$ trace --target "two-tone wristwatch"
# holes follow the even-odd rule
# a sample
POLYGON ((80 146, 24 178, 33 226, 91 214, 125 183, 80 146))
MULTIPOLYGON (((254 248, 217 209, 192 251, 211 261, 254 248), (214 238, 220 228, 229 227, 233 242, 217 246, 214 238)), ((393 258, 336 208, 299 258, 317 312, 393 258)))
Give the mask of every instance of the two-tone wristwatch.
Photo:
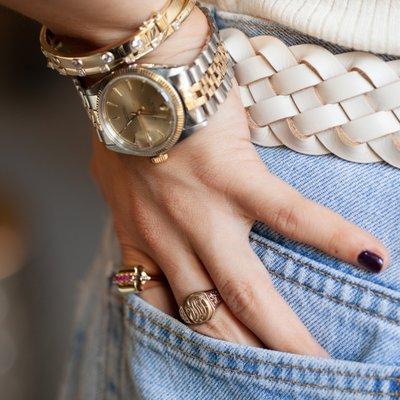
POLYGON ((162 65, 129 63, 129 55, 125 56, 126 65, 115 69, 99 77, 97 81, 88 85, 86 79, 79 76, 74 77, 74 83, 100 139, 110 150, 133 155, 151 157, 152 162, 157 163, 165 161, 168 157, 167 152, 179 141, 207 124, 209 117, 215 113, 226 98, 232 84, 233 73, 231 60, 218 36, 217 29, 208 11, 204 10, 208 18, 210 30, 207 42, 198 56, 190 65, 175 66, 171 67, 162 65))

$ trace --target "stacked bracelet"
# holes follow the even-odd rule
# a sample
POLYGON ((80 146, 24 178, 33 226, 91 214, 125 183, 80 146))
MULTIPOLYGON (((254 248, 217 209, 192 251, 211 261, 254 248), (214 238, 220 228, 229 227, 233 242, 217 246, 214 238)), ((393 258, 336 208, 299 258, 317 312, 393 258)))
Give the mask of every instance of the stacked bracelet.
POLYGON ((61 40, 58 39, 47 27, 43 26, 40 35, 41 50, 48 60, 48 66, 63 75, 76 76, 85 76, 99 74, 108 72, 125 62, 128 63, 133 63, 155 49, 177 30, 190 14, 196 4, 196 0, 170 0, 168 4, 160 11, 153 14, 151 18, 144 22, 132 36, 116 44, 108 46, 83 54, 70 54, 61 40))

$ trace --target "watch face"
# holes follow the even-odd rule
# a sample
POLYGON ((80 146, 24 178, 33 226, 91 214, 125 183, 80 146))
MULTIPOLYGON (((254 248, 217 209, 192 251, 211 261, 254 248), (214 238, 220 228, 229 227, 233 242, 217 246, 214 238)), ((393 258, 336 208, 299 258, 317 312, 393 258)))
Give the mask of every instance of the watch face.
POLYGON ((151 71, 143 69, 126 70, 118 74, 105 85, 99 100, 99 116, 104 132, 122 151, 137 155, 152 156, 162 153, 172 146, 179 138, 183 125, 183 107, 180 99, 172 85, 159 75, 151 71))

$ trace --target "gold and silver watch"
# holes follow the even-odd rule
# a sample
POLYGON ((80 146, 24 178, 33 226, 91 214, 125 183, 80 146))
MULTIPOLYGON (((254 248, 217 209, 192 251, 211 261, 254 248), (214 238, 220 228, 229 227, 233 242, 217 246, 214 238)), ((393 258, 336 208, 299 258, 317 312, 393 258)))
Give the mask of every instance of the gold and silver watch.
POLYGON ((87 79, 79 76, 74 77, 74 83, 98 135, 100 141, 110 150, 133 155, 151 157, 152 162, 157 163, 165 161, 168 157, 167 151, 179 141, 207 124, 208 118, 216 112, 225 99, 232 86, 233 73, 231 60, 218 35, 217 29, 207 10, 204 10, 209 21, 210 31, 207 42, 198 56, 191 65, 171 66, 148 64, 129 64, 129 54, 125 60, 125 64, 99 77, 96 82, 88 85, 87 79))
POLYGON ((216 112, 220 104, 224 101, 231 86, 232 75, 230 59, 215 31, 213 31, 204 49, 191 65, 171 67, 156 65, 131 65, 114 71, 89 88, 84 88, 79 79, 75 80, 76 87, 81 96, 86 109, 98 133, 99 139, 111 150, 134 155, 152 157, 152 161, 156 163, 166 160, 168 150, 181 139, 207 124, 208 117, 216 112))

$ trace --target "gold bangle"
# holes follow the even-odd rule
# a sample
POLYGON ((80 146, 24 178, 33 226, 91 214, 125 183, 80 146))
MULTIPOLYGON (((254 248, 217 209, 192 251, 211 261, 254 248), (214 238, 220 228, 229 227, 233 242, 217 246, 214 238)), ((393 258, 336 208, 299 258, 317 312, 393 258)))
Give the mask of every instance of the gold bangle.
POLYGON ((129 63, 133 63, 155 49, 176 31, 177 31, 196 5, 196 0, 170 0, 168 4, 160 11, 155 13, 136 30, 132 36, 117 43, 83 54, 71 54, 64 45, 47 27, 43 26, 40 35, 40 39, 41 49, 48 61, 48 67, 54 69, 62 75, 75 76, 85 76, 99 74, 109 72, 124 62, 129 63))

